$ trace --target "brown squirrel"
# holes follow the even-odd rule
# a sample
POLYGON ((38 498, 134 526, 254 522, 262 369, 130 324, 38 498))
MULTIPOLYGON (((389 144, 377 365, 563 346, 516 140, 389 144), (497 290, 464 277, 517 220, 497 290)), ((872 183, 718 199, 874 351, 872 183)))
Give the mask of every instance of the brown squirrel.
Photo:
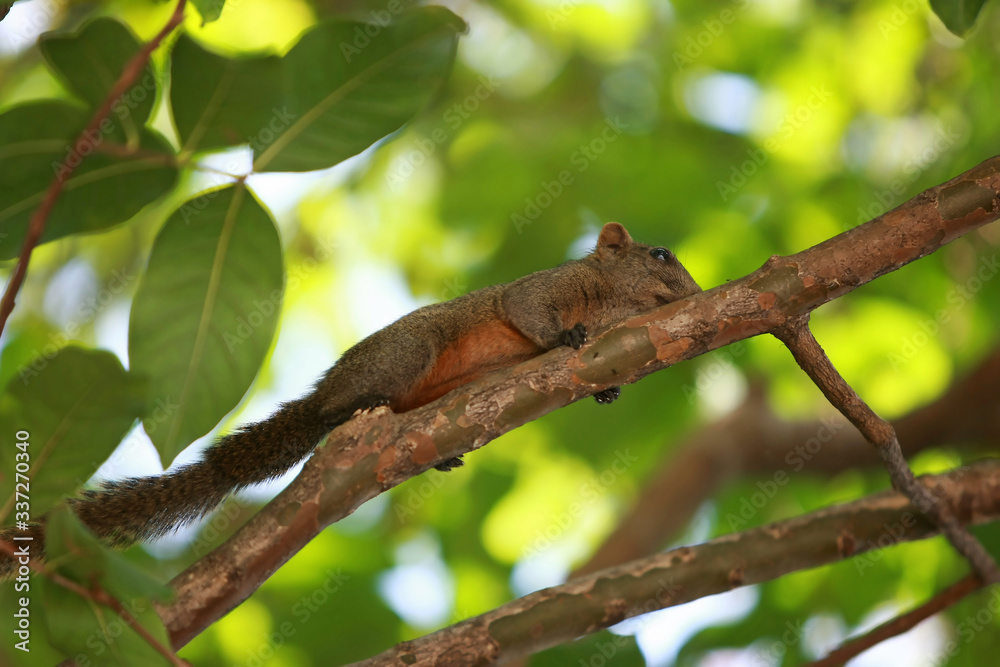
MULTIPOLYGON (((511 366, 565 344, 578 350, 591 334, 626 318, 702 291, 671 251, 635 242, 620 223, 604 225, 595 250, 589 255, 508 283, 480 289, 450 301, 422 307, 362 340, 343 354, 306 397, 286 403, 266 421, 252 424, 226 436, 204 453, 203 459, 168 474, 109 482, 70 501, 75 514, 97 535, 116 547, 161 536, 178 526, 207 514, 234 491, 278 477, 308 455, 325 435, 360 410, 386 405, 396 412, 404 412, 426 404, 495 369, 511 366)), ((32 558, 43 556, 44 524, 30 524, 32 558)), ((13 559, 0 554, 0 580, 11 577, 15 568, 13 559)), ((598 402, 609 403, 620 395, 614 386, 594 395, 598 402)), ((9 528, 0 531, 0 538, 12 545, 16 532, 9 528)), ((437 464, 444 471, 462 463, 459 458, 437 464)))

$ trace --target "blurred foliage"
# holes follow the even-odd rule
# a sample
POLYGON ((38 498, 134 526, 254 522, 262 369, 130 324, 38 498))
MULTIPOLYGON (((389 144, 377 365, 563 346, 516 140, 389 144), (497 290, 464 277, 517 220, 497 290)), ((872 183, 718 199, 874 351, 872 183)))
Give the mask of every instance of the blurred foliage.
MULTIPOLYGON (((483 285, 510 280, 585 252, 603 221, 619 220, 640 240, 670 245, 704 288, 743 276, 774 254, 796 252, 867 220, 997 153, 1000 145, 1000 9, 988 2, 963 40, 950 33, 924 2, 688 1, 495 0, 448 3, 468 24, 451 77, 415 120, 358 158, 324 171, 253 176, 247 181, 275 217, 284 248, 285 284, 278 335, 249 394, 214 433, 266 415, 281 401, 298 396, 348 345, 421 303, 451 298, 483 285)), ((412 479, 323 533, 249 599, 180 652, 197 665, 324 665, 356 660, 555 582, 589 556, 680 438, 735 405, 750 376, 767 378, 774 409, 788 418, 828 414, 829 407, 776 340, 761 337, 725 359, 719 351, 631 385, 611 408, 583 401, 516 430, 472 455, 461 470, 412 479)), ((1000 291, 995 278, 1000 227, 991 225, 814 313, 815 331, 838 367, 872 406, 891 418, 929 401, 998 343, 1000 291)), ((965 567, 941 539, 886 550, 867 563, 850 561, 762 585, 753 608, 727 624, 678 616, 638 633, 648 663, 700 664, 796 664, 829 648, 845 634, 917 603, 961 576, 965 567)), ((67 344, 111 350, 128 366, 126 335, 131 303, 158 232, 183 199, 221 182, 217 173, 187 167, 180 172, 180 188, 116 227, 86 236, 68 236, 38 248, 0 350, 0 380, 6 383, 45 368, 67 344)), ((172 3, 116 2, 17 3, 0 25, 0 112, 36 99, 75 100, 73 88, 48 68, 36 42, 39 29, 76 29, 95 15, 115 16, 146 41, 164 24, 172 3)), ((190 11, 184 29, 207 49, 230 55, 286 54, 302 32, 329 14, 374 21, 390 6, 383 0, 231 0, 212 24, 190 11)), ((973 597, 858 664, 987 665, 1000 647, 995 600, 987 593, 973 597)), ((882 472, 865 469, 826 480, 796 472, 740 529, 863 496, 888 485, 882 472)), ((238 511, 124 556, 166 580, 191 563, 248 517, 271 489, 237 500, 238 511)), ((604 633, 537 655, 530 664, 643 664, 635 643, 604 633)), ((733 530, 728 520, 768 479, 735 482, 704 507, 684 539, 697 542, 733 530)), ((141 443, 118 456, 101 474, 119 477, 156 471, 151 445, 141 443)), ((3 664, 54 664, 42 623, 36 623, 31 657, 0 645, 3 664)), ((166 93, 159 93, 149 127, 179 149, 166 93)), ((949 448, 916 458, 917 473, 958 464, 975 455, 949 448)), ((199 159, 213 170, 250 161, 245 152, 199 159)), ((167 55, 153 57, 158 80, 168 80, 167 55)), ((14 593, 4 585, 0 598, 7 609, 14 593)))

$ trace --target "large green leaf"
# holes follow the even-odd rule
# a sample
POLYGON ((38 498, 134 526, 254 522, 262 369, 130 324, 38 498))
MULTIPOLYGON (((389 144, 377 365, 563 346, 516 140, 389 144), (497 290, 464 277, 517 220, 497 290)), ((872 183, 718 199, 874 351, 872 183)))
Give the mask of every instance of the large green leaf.
POLYGON ((986 0, 930 0, 930 4, 933 10, 950 31, 959 36, 964 36, 973 26, 986 0))
POLYGON ((126 221, 173 187, 177 179, 172 150, 161 136, 145 128, 139 130, 139 152, 132 155, 113 155, 104 151, 107 143, 124 144, 124 134, 116 124, 109 122, 96 131, 85 149, 77 153, 73 151, 74 140, 88 124, 90 113, 65 102, 50 100, 15 107, 0 115, 0 259, 8 259, 17 255, 21 248, 30 218, 43 200, 45 193, 67 157, 74 161, 82 161, 67 181, 47 220, 41 243, 71 234, 98 230, 126 221))
MULTIPOLYGON (((96 586, 119 601, 133 618, 165 647, 169 645, 168 635, 150 600, 169 599, 171 590, 137 568, 125 558, 104 546, 79 521, 64 504, 50 514, 46 534, 47 558, 61 575, 89 589, 96 586)), ((44 577, 39 579, 45 611, 44 620, 48 626, 53 644, 67 655, 76 658, 79 664, 100 665, 168 665, 168 661, 137 633, 113 609, 85 598, 44 577)))
MULTIPOLYGON (((21 461, 29 464, 30 487, 29 491, 31 516, 38 516, 48 511, 62 496, 74 493, 96 470, 114 450, 145 408, 146 384, 126 372, 115 355, 105 351, 66 347, 47 360, 12 377, 0 399, 0 431, 11 438, 20 431, 27 431, 27 456, 21 456, 21 461)), ((5 479, 11 480, 20 450, 11 445, 0 447, 0 469, 5 479)), ((10 507, 10 499, 4 497, 5 507, 10 507)), ((5 485, 5 490, 13 490, 13 484, 5 485)))
MULTIPOLYGON (((140 49, 140 43, 126 25, 115 19, 107 17, 98 17, 71 34, 48 33, 39 39, 39 47, 48 64, 73 92, 95 109, 104 102, 125 66, 140 49)), ((119 97, 114 104, 111 118, 122 123, 131 139, 136 139, 139 130, 147 120, 154 105, 157 89, 156 80, 151 66, 147 65, 135 84, 119 97)))
POLYGON ((261 152, 255 148, 255 169, 259 171, 304 171, 328 167, 360 152, 376 141, 399 128, 422 108, 447 77, 456 52, 458 33, 464 29, 464 23, 447 9, 432 6, 406 12, 384 27, 377 22, 366 23, 336 20, 321 24, 306 34, 284 58, 287 103, 283 110, 289 122, 261 152))
POLYGON ((207 150, 248 143, 254 151, 256 171, 306 171, 330 167, 360 152, 402 126, 422 108, 445 80, 454 59, 458 33, 465 28, 461 19, 442 7, 428 7, 404 12, 390 22, 386 11, 384 23, 330 19, 309 30, 284 58, 262 56, 231 59, 207 51, 188 38, 180 37, 172 55, 171 108, 185 151, 207 150))
POLYGON ((147 270, 132 305, 129 335, 131 368, 150 377, 150 397, 169 406, 156 422, 145 425, 166 466, 188 444, 210 431, 238 403, 251 384, 269 348, 276 325, 283 289, 282 254, 278 234, 270 215, 241 184, 199 194, 185 204, 169 218, 155 240, 147 270))
POLYGON ((254 146, 263 132, 271 131, 268 125, 281 105, 281 60, 276 56, 228 58, 207 51, 186 35, 181 35, 174 47, 171 56, 171 105, 175 124, 185 152, 223 148, 244 143, 254 146))

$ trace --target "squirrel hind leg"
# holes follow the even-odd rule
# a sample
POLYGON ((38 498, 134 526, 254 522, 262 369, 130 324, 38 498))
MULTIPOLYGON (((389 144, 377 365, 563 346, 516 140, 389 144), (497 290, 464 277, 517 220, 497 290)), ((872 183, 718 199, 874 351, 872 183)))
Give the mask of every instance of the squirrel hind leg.
POLYGON ((460 455, 446 460, 434 465, 435 469, 442 472, 446 472, 464 465, 464 461, 460 455))
POLYGON ((609 404, 618 399, 621 393, 621 388, 617 386, 613 386, 594 394, 594 397, 597 403, 602 404, 609 404))

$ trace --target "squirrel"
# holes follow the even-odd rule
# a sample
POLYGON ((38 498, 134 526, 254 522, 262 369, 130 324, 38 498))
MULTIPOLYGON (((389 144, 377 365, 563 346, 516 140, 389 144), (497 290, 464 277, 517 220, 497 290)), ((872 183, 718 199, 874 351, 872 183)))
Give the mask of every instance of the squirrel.
MULTIPOLYGON (((702 291, 671 251, 635 242, 623 226, 612 222, 603 226, 595 250, 583 258, 500 285, 485 287, 449 301, 421 307, 352 346, 319 380, 310 394, 284 404, 269 418, 226 435, 205 451, 202 460, 162 475, 107 482, 69 501, 74 512, 91 531, 116 548, 164 535, 180 525, 206 515, 237 490, 278 477, 310 454, 323 437, 358 411, 386 405, 396 413, 420 407, 493 370, 508 367, 563 345, 579 349, 588 336, 628 317, 702 291)), ((44 554, 44 521, 29 524, 31 558, 40 559, 44 554)), ((14 559, 0 552, 0 580, 12 577, 16 568, 14 559)), ((599 403, 609 403, 618 397, 620 388, 612 387, 594 394, 599 403)), ((26 535, 11 528, 0 529, 0 539, 13 546, 13 535, 26 535)), ((451 459, 434 466, 444 471, 462 464, 461 459, 451 459)))

